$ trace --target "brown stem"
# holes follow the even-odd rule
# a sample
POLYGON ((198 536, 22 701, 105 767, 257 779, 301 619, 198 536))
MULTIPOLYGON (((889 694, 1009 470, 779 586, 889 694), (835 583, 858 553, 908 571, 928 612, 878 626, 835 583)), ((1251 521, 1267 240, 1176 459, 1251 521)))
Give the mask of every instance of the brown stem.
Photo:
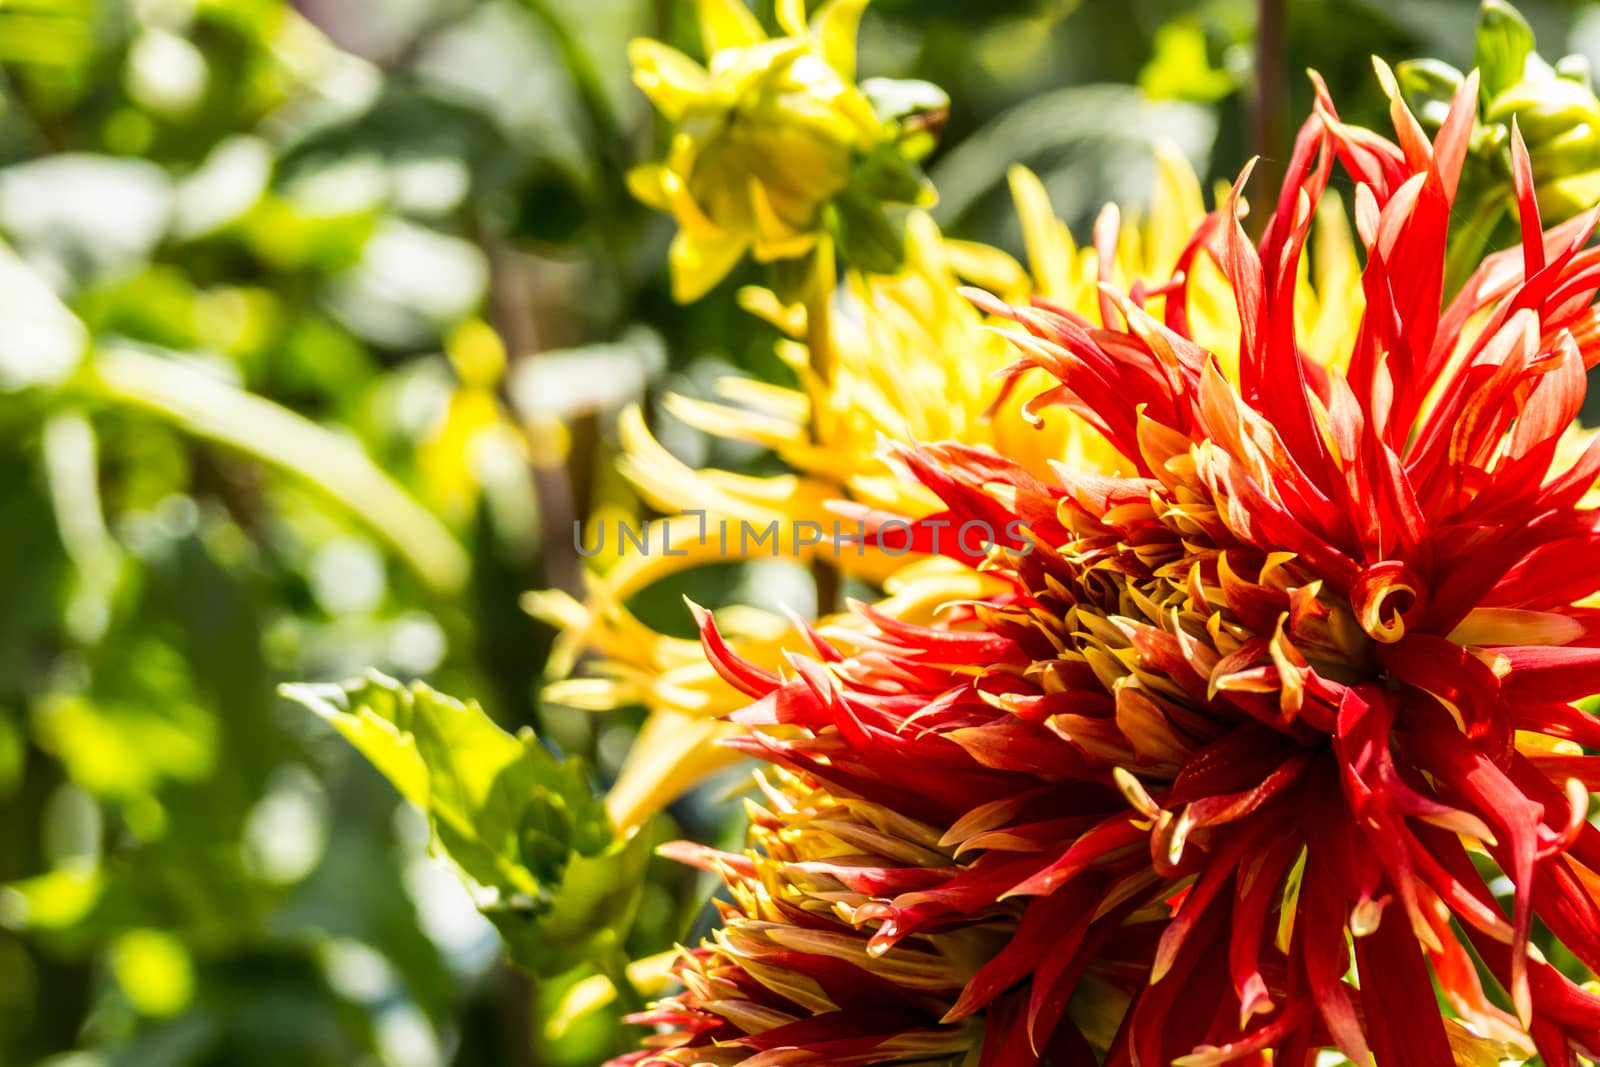
POLYGON ((529 975, 513 966, 503 964, 498 970, 499 1016, 503 1023, 502 1051, 505 1056, 504 1067, 538 1067, 540 1060, 537 1047, 541 1024, 535 1004, 537 992, 535 983, 529 975))
MULTIPOLYGON (((829 435, 827 421, 833 416, 828 407, 834 360, 831 325, 831 307, 835 285, 835 261, 831 243, 823 238, 814 254, 813 275, 807 286, 806 321, 806 339, 810 369, 814 380, 811 399, 810 434, 813 444, 824 445, 829 435)), ((811 570, 816 597, 816 613, 819 618, 838 611, 841 583, 838 569, 823 551, 817 551, 812 560, 811 570)))
POLYGON ((1252 194, 1255 204, 1251 212, 1250 229, 1258 237, 1264 229, 1285 174, 1285 159, 1288 147, 1287 128, 1288 94, 1286 30, 1288 0, 1258 0, 1255 57, 1255 81, 1251 104, 1252 153, 1260 158, 1254 173, 1252 194))
MULTIPOLYGON (((488 304, 489 320, 503 341, 510 366, 525 358, 535 358, 542 345, 526 259, 482 225, 479 242, 488 260, 490 271, 488 304)), ((544 566, 543 582, 550 587, 577 593, 582 587, 580 560, 572 544, 572 522, 579 514, 571 474, 565 469, 535 465, 530 472, 539 508, 539 523, 544 566)), ((589 456, 581 456, 580 468, 589 462, 589 456)))

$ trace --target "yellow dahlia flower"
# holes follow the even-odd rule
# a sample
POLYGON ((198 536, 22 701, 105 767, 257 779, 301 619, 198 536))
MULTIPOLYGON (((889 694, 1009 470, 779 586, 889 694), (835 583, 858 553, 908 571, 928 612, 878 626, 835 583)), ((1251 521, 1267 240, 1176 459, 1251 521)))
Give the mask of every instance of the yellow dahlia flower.
MULTIPOLYGON (((959 280, 974 282, 1016 304, 1036 299, 1101 323, 1101 279, 1124 289, 1171 278, 1205 212, 1198 180, 1179 154, 1160 150, 1152 207, 1141 226, 1120 226, 1112 208, 1096 228, 1099 247, 1080 247, 1053 213, 1039 179, 1019 167, 1010 180, 1022 222, 1028 269, 994 248, 945 239, 926 216, 914 215, 908 227, 907 269, 896 275, 853 276, 837 298, 843 313, 828 317, 834 364, 827 383, 815 381, 805 343, 804 309, 784 306, 768 291, 746 290, 743 301, 790 334, 781 351, 801 382, 796 389, 731 377, 718 385, 723 404, 670 397, 669 410, 708 434, 766 445, 792 468, 787 475, 757 477, 684 466, 654 439, 636 409, 623 418, 624 471, 649 504, 670 516, 650 526, 650 545, 671 544, 674 555, 623 550, 590 575, 584 603, 555 591, 532 595, 528 607, 563 631, 551 669, 560 678, 586 653, 595 657, 587 677, 557 681, 546 695, 555 702, 597 711, 639 703, 651 711, 609 799, 618 825, 633 826, 738 754, 715 744, 735 728, 717 720, 746 701, 710 667, 698 642, 665 636, 647 627, 623 606, 630 597, 672 573, 720 559, 772 557, 774 545, 738 535, 778 523, 783 557, 804 561, 820 553, 846 573, 885 590, 876 610, 915 623, 930 622, 943 603, 992 593, 992 578, 939 558, 831 542, 839 502, 921 518, 940 510, 931 492, 890 472, 879 452, 880 436, 903 442, 941 440, 992 447, 1035 474, 1047 475, 1053 462, 1082 471, 1119 472, 1123 463, 1079 417, 1058 407, 1032 413, 1023 400, 1044 391, 1042 378, 1007 392, 995 374, 1014 360, 1009 344, 956 289, 959 280), (789 533, 806 525, 828 535, 798 546, 789 533)), ((1320 353, 1348 353, 1361 301, 1359 270, 1343 215, 1336 208, 1322 215, 1312 261, 1296 293, 1297 315, 1320 353)), ((719 613, 719 628, 740 658, 776 670, 787 652, 811 650, 809 636, 797 621, 746 607, 719 613)), ((1226 360, 1237 360, 1237 321, 1230 289, 1210 260, 1196 256, 1189 305, 1194 328, 1226 360)), ((829 622, 858 626, 858 617, 847 613, 829 622)))

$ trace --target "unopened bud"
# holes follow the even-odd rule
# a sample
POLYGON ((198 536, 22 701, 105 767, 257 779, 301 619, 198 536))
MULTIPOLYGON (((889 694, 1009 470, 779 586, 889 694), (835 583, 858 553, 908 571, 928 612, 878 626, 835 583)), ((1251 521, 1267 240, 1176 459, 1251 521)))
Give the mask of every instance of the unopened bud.
POLYGON ((943 93, 920 83, 874 82, 871 94, 854 82, 856 28, 866 0, 830 0, 807 25, 795 3, 780 4, 779 16, 787 36, 769 39, 739 0, 701 0, 701 22, 709 53, 708 70, 658 41, 639 39, 629 48, 635 81, 674 127, 667 158, 630 173, 629 186, 647 204, 672 214, 681 227, 670 260, 675 298, 693 301, 724 277, 748 251, 762 263, 804 257, 825 234, 838 239, 845 260, 852 263, 852 243, 871 251, 863 268, 880 269, 897 263, 899 239, 882 214, 884 203, 926 202, 930 190, 913 163, 930 150, 945 108, 943 93))
MULTIPOLYGON (((1600 103, 1591 84, 1588 62, 1579 56, 1566 57, 1553 66, 1536 53, 1533 31, 1513 6, 1503 0, 1485 0, 1479 17, 1474 62, 1480 73, 1479 113, 1472 137, 1465 187, 1502 199, 1513 218, 1516 211, 1510 176, 1510 129, 1514 119, 1528 149, 1541 216, 1547 224, 1565 220, 1600 202, 1600 103)), ((1396 76, 1406 103, 1425 125, 1438 128, 1463 77, 1458 70, 1435 60, 1418 60, 1399 65, 1396 76)))

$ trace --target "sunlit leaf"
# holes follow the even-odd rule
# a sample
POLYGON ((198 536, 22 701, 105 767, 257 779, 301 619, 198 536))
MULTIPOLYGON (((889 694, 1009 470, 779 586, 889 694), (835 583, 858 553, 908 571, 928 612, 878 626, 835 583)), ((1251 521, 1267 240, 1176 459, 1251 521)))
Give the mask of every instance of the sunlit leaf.
POLYGON ((416 683, 406 687, 373 671, 363 680, 342 686, 297 684, 282 691, 328 721, 409 799, 427 814, 439 849, 478 890, 479 907, 500 929, 516 962, 540 974, 568 969, 594 949, 614 950, 631 919, 648 853, 643 837, 619 838, 577 760, 559 760, 528 730, 514 736, 498 727, 476 703, 462 703, 416 683))
POLYGON ((162 169, 149 161, 87 154, 62 154, 29 161, 0 170, 0 226, 32 260, 48 263, 66 277, 88 277, 113 272, 144 261, 166 231, 171 207, 171 183, 162 169))
POLYGON ((1474 64, 1481 74, 1480 91, 1482 100, 1486 103, 1522 78, 1529 55, 1534 52, 1535 40, 1531 27, 1516 8, 1502 0, 1484 0, 1479 17, 1475 41, 1474 64))
POLYGON ((184 363, 125 347, 99 351, 94 362, 94 386, 105 398, 160 413, 190 433, 232 446, 316 485, 369 523, 431 584, 441 589, 459 589, 470 567, 464 552, 438 520, 414 501, 356 445, 284 407, 240 389, 184 363))
POLYGON ((0 925, 14 929, 62 929, 79 923, 95 906, 105 888, 105 882, 98 867, 83 865, 72 865, 55 869, 44 874, 11 883, 0 889, 0 925))
POLYGON ((135 1008, 143 1014, 163 1018, 178 1014, 187 1007, 194 995, 195 979, 190 954, 181 940, 171 934, 151 929, 133 929, 119 936, 110 951, 111 970, 124 994, 135 1008))
POLYGON ((1220 99, 1237 88, 1237 80, 1226 70, 1213 66, 1207 54, 1207 40, 1203 26, 1197 20, 1180 18, 1167 21, 1157 30, 1154 41, 1154 54, 1139 73, 1139 87, 1153 100, 1184 100, 1207 103, 1220 99))
MULTIPOLYGON (((175 698, 160 706, 133 700, 97 699, 60 693, 42 705, 35 728, 42 744, 62 761, 74 781, 96 795, 119 800, 134 800, 167 780, 198 781, 212 771, 216 744, 214 719, 202 709, 175 698)), ((163 650, 149 643, 145 654, 153 656, 163 650)))

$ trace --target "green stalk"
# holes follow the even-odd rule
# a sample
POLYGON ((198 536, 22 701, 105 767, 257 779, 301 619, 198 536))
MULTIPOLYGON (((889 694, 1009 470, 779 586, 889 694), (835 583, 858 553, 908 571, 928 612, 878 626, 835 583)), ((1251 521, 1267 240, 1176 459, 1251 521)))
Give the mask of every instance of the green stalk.
POLYGON ((1491 238, 1508 208, 1508 190, 1496 183, 1482 194, 1462 224, 1453 228, 1454 242, 1447 252, 1443 283, 1443 295, 1446 302, 1458 293, 1481 261, 1491 238))

